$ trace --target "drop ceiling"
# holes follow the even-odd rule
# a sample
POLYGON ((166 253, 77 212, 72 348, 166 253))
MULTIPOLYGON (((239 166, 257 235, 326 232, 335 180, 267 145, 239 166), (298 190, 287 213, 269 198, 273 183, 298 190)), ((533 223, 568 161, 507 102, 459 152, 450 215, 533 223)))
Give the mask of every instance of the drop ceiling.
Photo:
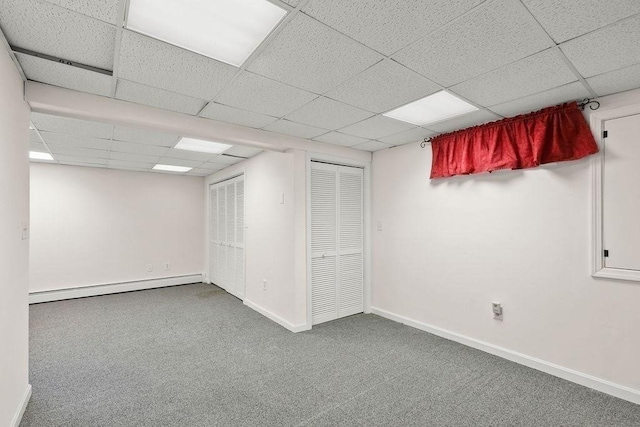
MULTIPOLYGON (((523 113, 563 102, 611 94, 640 87, 640 2, 634 0, 562 2, 554 0, 352 0, 270 0, 288 12, 286 17, 240 68, 226 64, 126 29, 126 0, 4 0, 0 13, 0 28, 29 80, 195 116, 367 151, 375 151, 421 140, 428 136, 523 113), (444 89, 480 108, 472 113, 422 127, 382 116, 386 112, 444 89), (83 65, 76 67, 34 56, 29 51, 83 65)), ((187 174, 207 175, 260 151, 237 146, 220 156, 172 149, 181 136, 33 113, 32 150, 51 152, 59 163, 148 171, 156 163, 193 167, 187 174)))

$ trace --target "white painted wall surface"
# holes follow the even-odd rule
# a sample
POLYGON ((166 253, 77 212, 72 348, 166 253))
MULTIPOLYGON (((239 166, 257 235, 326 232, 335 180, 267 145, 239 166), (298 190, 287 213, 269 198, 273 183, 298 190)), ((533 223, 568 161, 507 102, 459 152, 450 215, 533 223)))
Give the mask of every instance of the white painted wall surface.
POLYGON ((28 284, 29 240, 21 238, 23 226, 28 228, 29 216, 29 175, 28 152, 29 126, 30 107, 23 100, 23 82, 5 48, 0 48, 0 122, 0 425, 9 426, 15 422, 28 389, 28 284))
MULTIPOLYGON (((296 209, 296 203, 305 203, 293 197, 300 188, 295 184, 296 162, 304 162, 305 157, 291 152, 286 153, 265 152, 210 176, 206 180, 208 184, 218 182, 245 173, 246 271, 246 281, 245 302, 264 311, 268 312, 287 323, 289 327, 296 327, 306 322, 306 283, 295 279, 301 275, 296 271, 296 249, 296 237, 306 233, 305 229, 298 230, 300 222, 295 220, 296 213, 300 214, 301 209, 296 209), (263 279, 267 280, 266 290, 263 290, 263 279), (298 297, 302 291, 305 298, 298 297), (280 202, 284 192, 284 203, 280 202)), ((206 193, 208 198, 208 187, 206 193)))
MULTIPOLYGON (((374 153, 373 162, 373 198, 372 223, 373 249, 372 306, 427 324, 492 344, 640 391, 640 309, 640 283, 598 279, 590 277, 591 168, 589 159, 549 165, 531 170, 502 172, 430 181, 431 149, 412 144, 374 153), (504 307, 504 322, 492 319, 491 301, 500 301, 504 307), (377 222, 382 222, 383 231, 377 231, 377 222)), ((640 91, 601 98, 602 108, 640 102, 640 91)))
POLYGON ((204 232, 204 201, 202 195, 203 178, 177 175, 31 163, 31 216, 30 291, 32 292, 180 276, 202 273, 204 262, 203 242, 204 232), (170 270, 163 269, 166 262, 170 263, 170 270), (146 271, 149 264, 153 266, 153 272, 146 271))

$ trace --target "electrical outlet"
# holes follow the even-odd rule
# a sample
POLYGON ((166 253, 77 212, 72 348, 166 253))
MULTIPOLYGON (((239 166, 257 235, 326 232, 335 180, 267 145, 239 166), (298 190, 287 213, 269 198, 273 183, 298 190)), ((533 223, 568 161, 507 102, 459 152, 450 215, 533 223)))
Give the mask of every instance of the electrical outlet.
POLYGON ((165 264, 164 262, 164 269, 166 270, 170 270, 171 266, 170 267, 170 263, 166 262, 165 264))
POLYGON ((503 308, 500 302, 492 302, 492 310, 494 315, 494 319, 497 320, 503 320, 503 308))
POLYGON ((263 279, 263 283, 262 287, 263 291, 266 291, 267 289, 267 279, 263 279))
POLYGON ((147 272, 151 272, 153 271, 153 267, 152 264, 148 264, 146 268, 147 270, 147 272))

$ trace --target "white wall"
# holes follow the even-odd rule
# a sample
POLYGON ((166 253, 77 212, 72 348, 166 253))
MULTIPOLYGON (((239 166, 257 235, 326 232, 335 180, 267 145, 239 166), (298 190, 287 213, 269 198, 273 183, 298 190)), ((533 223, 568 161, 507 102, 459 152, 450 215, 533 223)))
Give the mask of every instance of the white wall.
POLYGON ((176 175, 32 163, 31 168, 31 271, 30 288, 32 292, 196 274, 203 272, 204 201, 202 195, 203 178, 176 175), (170 270, 163 269, 166 262, 170 263, 170 270), (146 271, 149 264, 153 266, 153 272, 146 271))
POLYGON ((306 232, 304 228, 300 229, 295 221, 296 213, 296 204, 304 203, 304 199, 298 201, 294 196, 300 185, 304 186, 304 179, 296 184, 296 160, 304 162, 304 157, 294 152, 281 153, 265 152, 208 177, 206 181, 209 185, 241 174, 245 175, 246 273, 245 303, 272 314, 293 328, 306 323, 306 282, 297 280, 296 263, 296 241, 306 232), (267 279, 267 289, 263 291, 263 279, 267 279), (279 203, 283 192, 285 203, 279 203))
MULTIPOLYGON (((371 153, 310 141, 302 149, 291 149, 284 153, 266 151, 254 157, 225 169, 206 178, 205 198, 207 209, 209 205, 208 185, 228 179, 241 174, 245 175, 246 248, 246 282, 245 303, 293 331, 302 331, 310 328, 307 316, 307 172, 309 158, 369 167, 371 153), (262 290, 263 279, 267 279, 267 290, 262 290), (284 192, 284 204, 279 203, 284 192)), ((205 262, 205 275, 208 279, 208 262, 205 262)), ((208 243, 204 251, 208 257, 208 243)), ((368 175, 364 181, 368 185, 368 175)))
MULTIPOLYGON (((383 231, 373 230, 373 253, 372 306, 424 323, 492 344, 640 391, 640 334, 640 283, 595 279, 590 276, 590 258, 591 176, 590 159, 562 163, 525 171, 508 171, 430 181, 431 149, 412 144, 375 153, 373 161, 373 224, 382 221, 383 231), (504 306, 504 322, 492 320, 491 301, 500 301, 504 306)), ((622 103, 640 102, 640 93, 602 98, 602 108, 622 103)))
POLYGON ((23 238, 23 227, 28 227, 29 215, 29 170, 28 159, 29 107, 23 100, 23 82, 5 48, 0 48, 0 122, 0 425, 9 426, 14 421, 28 388, 28 279, 29 241, 23 238))

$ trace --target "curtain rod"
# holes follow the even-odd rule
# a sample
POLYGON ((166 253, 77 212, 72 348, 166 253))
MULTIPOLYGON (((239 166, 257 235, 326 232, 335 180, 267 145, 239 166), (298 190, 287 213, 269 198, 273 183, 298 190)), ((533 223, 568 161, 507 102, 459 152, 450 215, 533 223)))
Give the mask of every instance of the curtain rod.
MULTIPOLYGON (((579 108, 583 111, 588 104, 590 109, 591 110, 596 110, 600 107, 600 103, 594 99, 590 98, 586 98, 577 104, 579 108), (594 104, 595 105, 590 105, 590 104, 594 104)), ((430 137, 428 138, 424 138, 420 145, 421 148, 425 148, 427 144, 431 142, 432 138, 430 137)))

